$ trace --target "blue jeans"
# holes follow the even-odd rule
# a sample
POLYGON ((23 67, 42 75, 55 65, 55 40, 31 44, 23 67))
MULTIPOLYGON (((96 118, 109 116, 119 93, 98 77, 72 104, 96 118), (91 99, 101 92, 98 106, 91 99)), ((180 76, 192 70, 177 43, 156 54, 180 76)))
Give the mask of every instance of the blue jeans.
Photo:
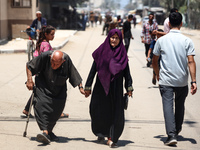
POLYGON ((184 107, 185 100, 188 94, 188 86, 180 87, 173 87, 162 85, 159 86, 159 87, 162 98, 163 108, 164 117, 165 121, 166 132, 168 136, 172 136, 177 134, 182 128, 182 126, 184 118, 184 114, 185 106, 184 107), (175 99, 174 97, 175 95, 175 99), (175 103, 175 107, 174 106, 175 103), (175 109, 175 112, 174 110, 175 109))

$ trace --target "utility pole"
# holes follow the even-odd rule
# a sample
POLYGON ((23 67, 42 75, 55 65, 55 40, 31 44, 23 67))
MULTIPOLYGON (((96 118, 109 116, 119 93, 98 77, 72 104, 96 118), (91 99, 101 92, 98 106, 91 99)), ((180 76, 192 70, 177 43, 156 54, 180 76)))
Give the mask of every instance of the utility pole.
POLYGON ((148 0, 148 3, 149 9, 150 11, 151 4, 150 0, 148 0))
POLYGON ((191 26, 190 25, 190 10, 189 6, 190 4, 190 0, 187 0, 187 27, 191 26))
POLYGON ((88 15, 89 17, 91 9, 91 4, 90 0, 89 1, 89 6, 88 4, 89 8, 88 15))
POLYGON ((172 8, 174 8, 174 0, 170 1, 172 2, 172 8))
POLYGON ((149 6, 147 14, 148 16, 151 11, 151 0, 148 0, 148 8, 149 6))

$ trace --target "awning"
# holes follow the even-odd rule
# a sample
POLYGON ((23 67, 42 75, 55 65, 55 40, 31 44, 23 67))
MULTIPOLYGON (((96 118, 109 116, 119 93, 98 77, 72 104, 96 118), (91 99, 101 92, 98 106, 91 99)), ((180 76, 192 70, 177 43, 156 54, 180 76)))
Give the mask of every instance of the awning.
POLYGON ((127 13, 130 14, 136 14, 136 10, 131 10, 127 13))

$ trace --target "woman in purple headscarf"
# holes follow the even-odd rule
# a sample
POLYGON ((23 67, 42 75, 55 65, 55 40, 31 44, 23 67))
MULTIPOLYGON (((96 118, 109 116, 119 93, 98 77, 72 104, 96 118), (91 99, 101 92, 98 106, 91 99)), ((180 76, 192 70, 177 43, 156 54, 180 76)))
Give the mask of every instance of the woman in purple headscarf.
POLYGON ((132 86, 132 80, 129 69, 127 53, 122 41, 122 34, 120 30, 116 29, 112 29, 103 43, 94 51, 92 55, 94 59, 94 61, 86 82, 85 88, 86 98, 91 94, 91 89, 92 83, 96 73, 97 73, 96 82, 92 94, 90 105, 90 113, 92 124, 92 130, 95 135, 98 136, 98 141, 103 143, 105 137, 109 138, 107 144, 111 147, 117 147, 118 140, 122 133, 124 126, 124 107, 123 94, 124 96, 123 89, 123 79, 125 79, 125 88, 129 96, 132 96, 133 87, 132 86))

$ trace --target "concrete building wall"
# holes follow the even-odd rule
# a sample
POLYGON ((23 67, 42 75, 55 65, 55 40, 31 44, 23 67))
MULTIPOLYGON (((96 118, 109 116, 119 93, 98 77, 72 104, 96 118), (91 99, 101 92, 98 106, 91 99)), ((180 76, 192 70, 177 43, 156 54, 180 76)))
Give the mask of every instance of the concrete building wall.
POLYGON ((37 11, 39 7, 36 6, 36 4, 37 0, 31 0, 31 6, 29 7, 13 7, 12 4, 13 0, 0 0, 0 40, 5 39, 9 39, 19 37, 23 37, 21 38, 27 37, 25 33, 24 35, 26 36, 22 36, 21 30, 25 30, 27 26, 31 24, 34 18, 35 20, 36 16, 36 11, 37 11))
POLYGON ((8 30, 8 26, 7 11, 7 0, 0 0, 0 40, 5 39, 7 39, 8 30))
POLYGON ((36 18, 36 11, 38 11, 38 8, 36 6, 36 0, 32 0, 32 12, 31 10, 32 16, 32 20, 36 18))
POLYGON ((9 0, 8 7, 7 6, 8 15, 8 19, 11 20, 32 20, 33 16, 32 18, 32 8, 20 8, 22 7, 18 8, 12 7, 11 1, 13 0, 9 0))
POLYGON ((32 0, 31 3, 32 1, 31 7, 26 8, 22 7, 16 8, 17 7, 12 7, 12 0, 8 0, 7 10, 8 14, 8 37, 9 39, 19 37, 23 38, 27 37, 26 34, 21 34, 21 30, 25 30, 27 26, 31 24, 33 20, 34 19, 36 18, 35 13, 37 8, 36 7, 36 0, 32 0), (25 36, 22 36, 23 35, 25 36))

